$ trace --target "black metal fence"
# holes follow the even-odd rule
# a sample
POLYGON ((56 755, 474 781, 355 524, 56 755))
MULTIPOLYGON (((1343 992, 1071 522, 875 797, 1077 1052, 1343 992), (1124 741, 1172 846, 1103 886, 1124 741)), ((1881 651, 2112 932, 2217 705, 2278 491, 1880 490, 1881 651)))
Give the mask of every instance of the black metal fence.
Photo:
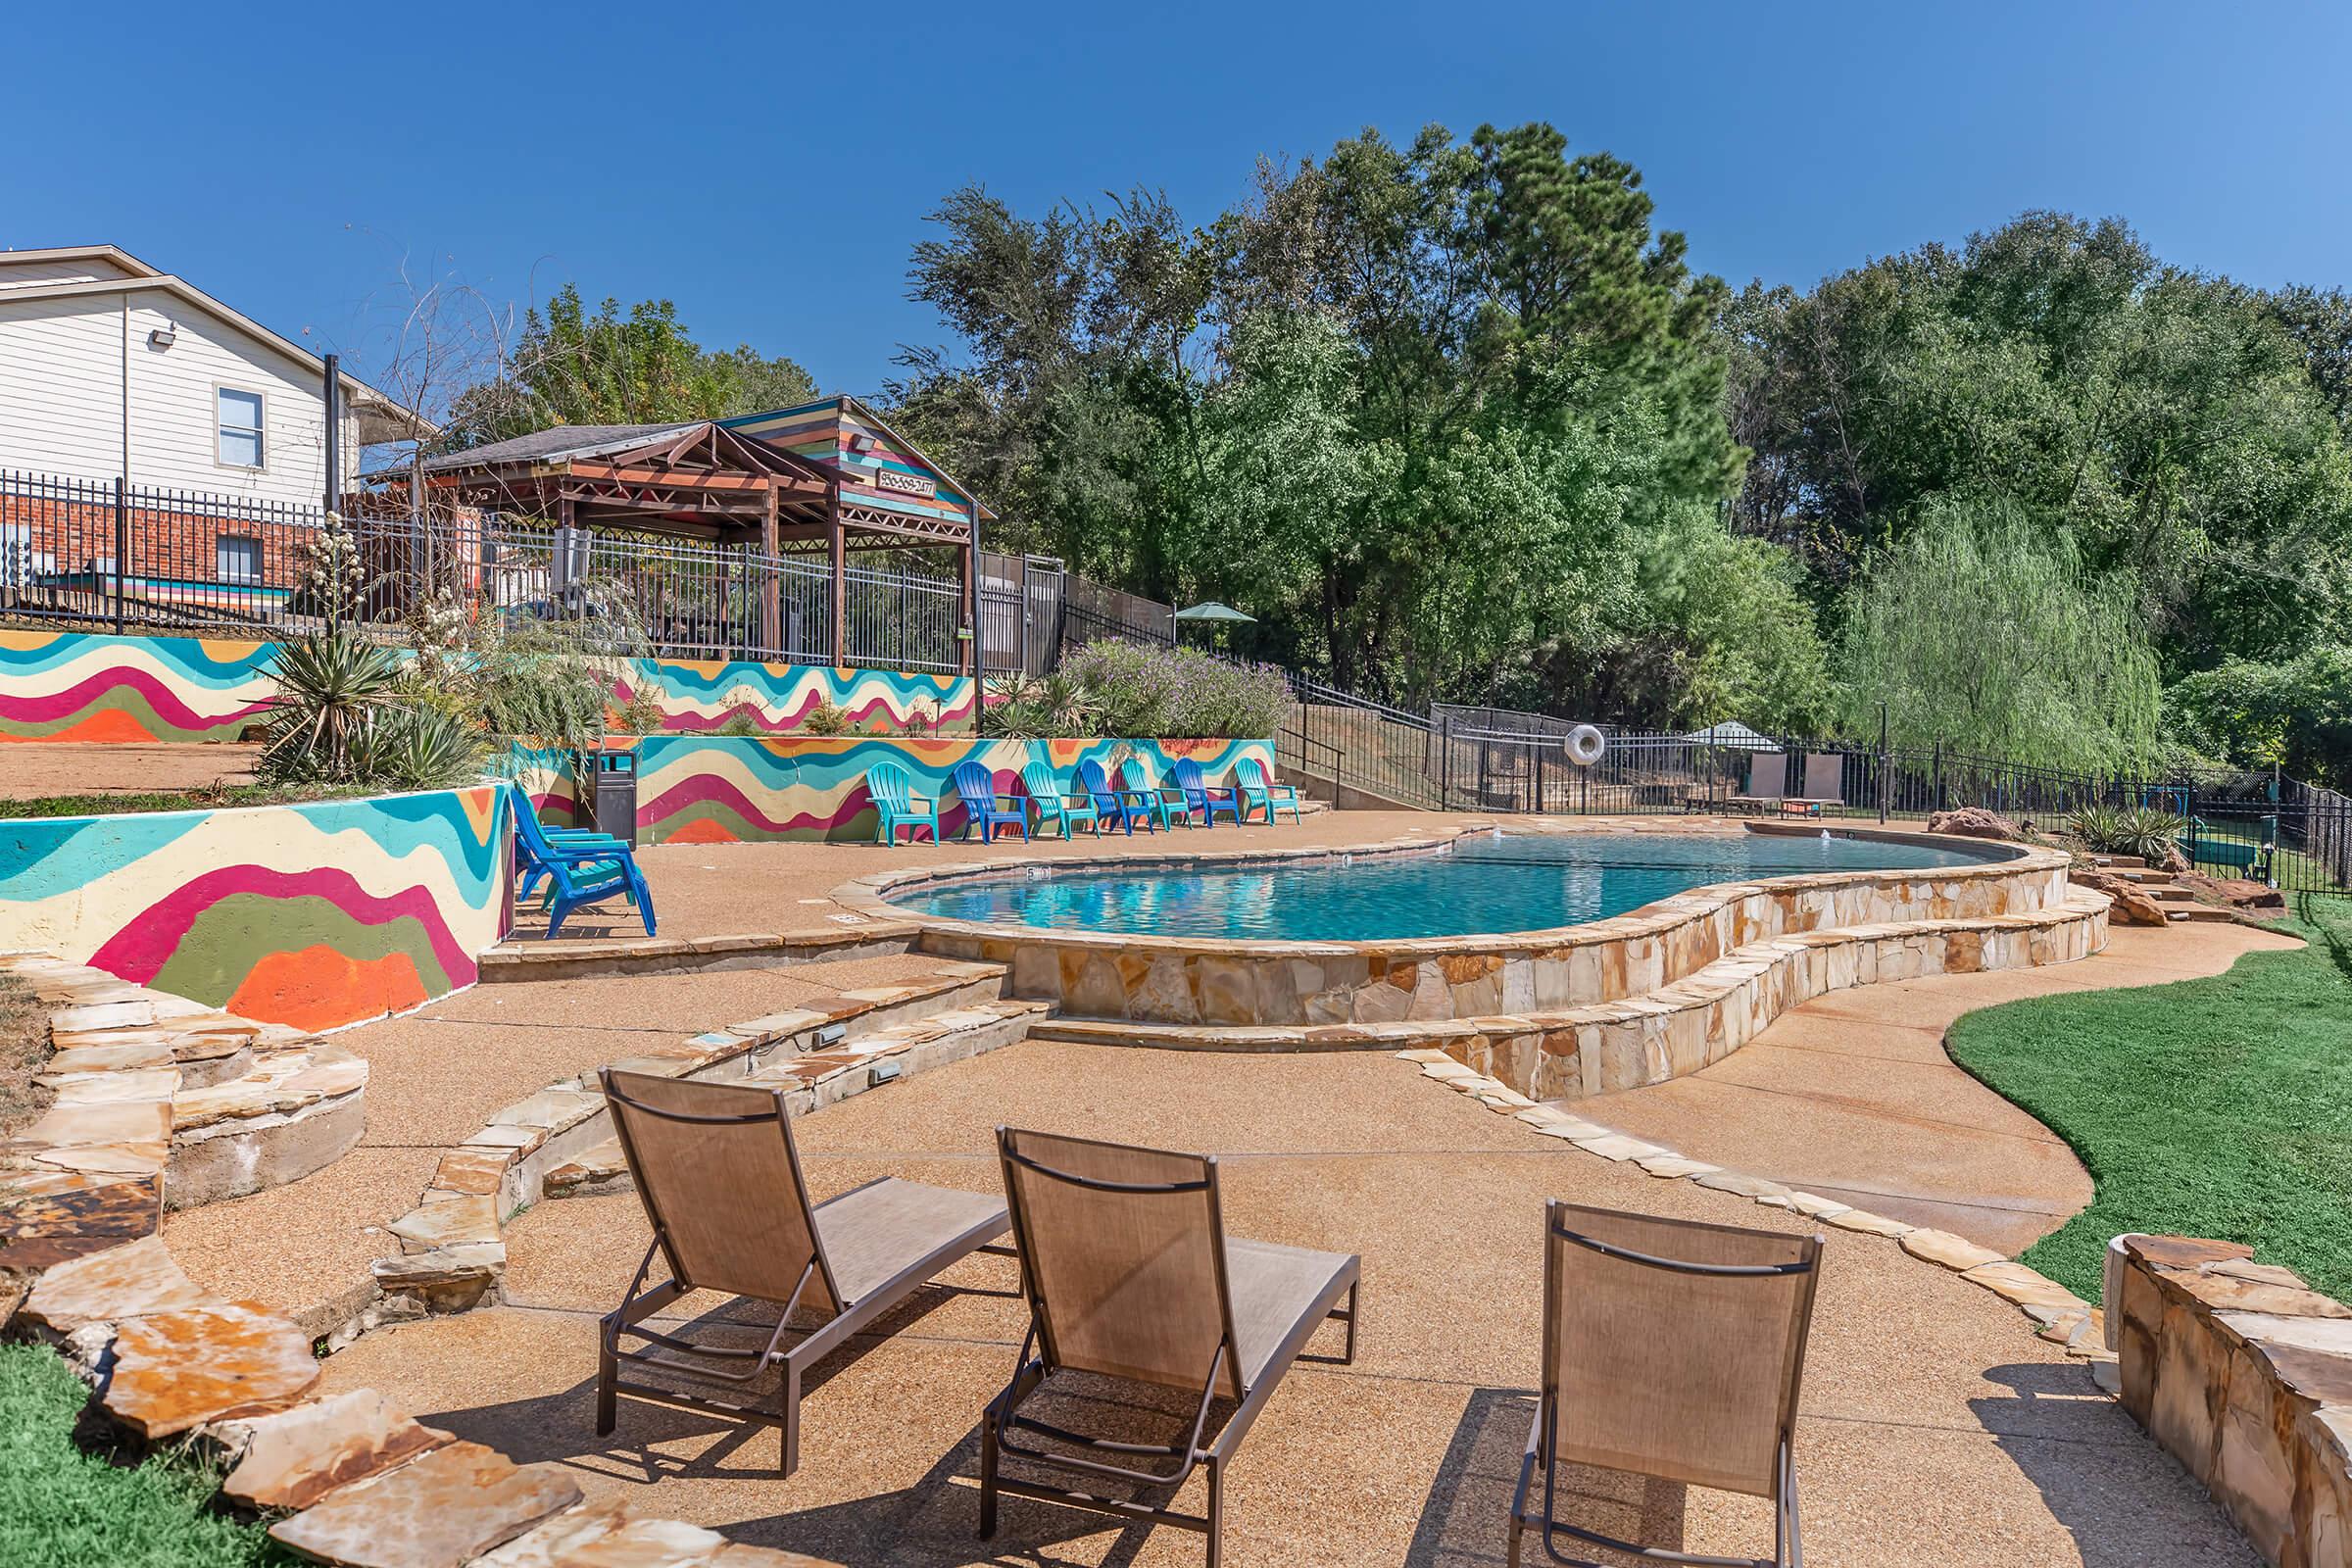
MULTIPOLYGON (((823 560, 612 530, 564 530, 533 519, 491 514, 476 516, 355 515, 344 520, 354 543, 366 622, 388 629, 431 602, 468 618, 542 619, 598 616, 640 628, 654 652, 670 657, 821 663, 834 659, 832 578, 823 560)), ((318 547, 326 514, 322 509, 24 473, 0 473, 0 619, 104 629, 270 636, 301 634, 321 622, 318 547)), ((951 672, 963 667, 961 590, 956 578, 907 569, 895 552, 851 558, 842 585, 845 659, 864 666, 951 672)))

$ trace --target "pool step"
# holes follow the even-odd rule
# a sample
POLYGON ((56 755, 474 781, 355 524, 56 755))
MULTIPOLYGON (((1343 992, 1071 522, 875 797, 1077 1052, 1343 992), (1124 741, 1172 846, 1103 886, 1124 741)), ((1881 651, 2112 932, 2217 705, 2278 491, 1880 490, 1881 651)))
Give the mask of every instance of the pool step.
POLYGON ((1577 1072, 1577 1085, 1545 1084, 1546 1094, 1606 1092, 1678 1076, 1734 1050, 1788 1006, 1829 990, 1941 971, 1941 956, 1929 965, 1926 943, 1958 937, 1974 943, 1967 968, 2047 962, 2072 929, 2105 912, 2106 896, 2078 890, 2056 907, 2030 916, 2005 915, 1878 923, 1779 937, 1748 944, 1687 977, 1640 996, 1559 1009, 1440 1020, 1241 1026, 1056 1017, 1032 1029, 1032 1038, 1093 1045, 1229 1053, 1299 1053, 1437 1049, 1465 1061, 1510 1056, 1531 1083, 1544 1072, 1577 1072), (1996 937, 2013 944, 1998 959, 1985 956, 1996 937))

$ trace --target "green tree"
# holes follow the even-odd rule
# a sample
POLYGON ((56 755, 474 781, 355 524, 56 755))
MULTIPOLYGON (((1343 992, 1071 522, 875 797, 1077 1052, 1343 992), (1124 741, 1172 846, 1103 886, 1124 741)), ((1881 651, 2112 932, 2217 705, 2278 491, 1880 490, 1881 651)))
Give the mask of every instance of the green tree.
POLYGON ((500 374, 459 395, 447 438, 452 447, 476 445, 558 425, 640 424, 733 416, 805 402, 815 396, 814 382, 790 358, 764 358, 745 344, 730 352, 706 352, 688 335, 669 300, 644 301, 624 310, 609 297, 591 314, 574 284, 565 284, 545 306, 528 313, 519 342, 500 374))
POLYGON ((1934 502, 1914 529, 1871 559, 1849 603, 1839 652, 1845 725, 1856 734, 1876 732, 1883 714, 1892 741, 1919 748, 1939 741, 1965 752, 2084 771, 2144 765, 2156 757, 2161 714, 2159 669, 2129 581, 2085 568, 2065 533, 2040 526, 2011 502, 1963 503, 1934 502))

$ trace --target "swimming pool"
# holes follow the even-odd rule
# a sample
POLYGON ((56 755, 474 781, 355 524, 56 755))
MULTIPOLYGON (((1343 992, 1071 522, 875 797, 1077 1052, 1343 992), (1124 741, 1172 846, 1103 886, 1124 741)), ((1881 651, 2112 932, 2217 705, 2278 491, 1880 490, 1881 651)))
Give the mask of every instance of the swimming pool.
POLYGON ((1179 938, 1249 940, 1373 941, 1544 930, 1619 915, 1690 888, 1788 875, 1855 870, 1920 870, 1983 864, 1998 856, 1894 840, 1815 834, 1506 834, 1466 837, 1442 854, 1323 858, 1296 864, 1211 864, 1176 867, 1053 866, 912 889, 891 900, 902 910, 941 919, 1179 938))

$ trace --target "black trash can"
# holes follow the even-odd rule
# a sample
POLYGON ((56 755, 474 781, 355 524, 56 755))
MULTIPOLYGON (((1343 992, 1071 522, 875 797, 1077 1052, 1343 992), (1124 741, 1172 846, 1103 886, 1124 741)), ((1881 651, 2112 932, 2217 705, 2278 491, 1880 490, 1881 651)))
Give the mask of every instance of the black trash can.
POLYGON ((634 847, 637 842, 637 754, 634 750, 618 749, 580 753, 581 795, 592 803, 594 830, 620 839, 634 847))

